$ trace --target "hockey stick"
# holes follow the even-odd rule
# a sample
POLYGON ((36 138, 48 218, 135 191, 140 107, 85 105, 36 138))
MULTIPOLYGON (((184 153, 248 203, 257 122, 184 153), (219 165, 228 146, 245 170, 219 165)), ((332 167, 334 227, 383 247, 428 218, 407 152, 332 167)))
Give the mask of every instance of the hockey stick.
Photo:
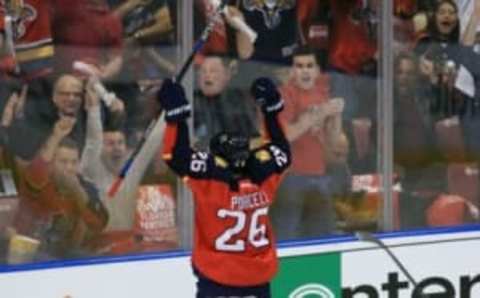
MULTIPOLYGON (((417 289, 418 283, 407 269, 403 264, 393 253, 387 245, 382 241, 371 233, 363 231, 356 231, 355 236, 361 241, 369 242, 373 243, 385 251, 394 262, 397 266, 412 284, 417 289)), ((425 293, 419 293, 418 298, 427 298, 431 296, 425 293)))
POLYGON ((356 231, 355 236, 361 241, 370 242, 375 244, 384 250, 390 257, 402 272, 412 284, 413 284, 416 288, 418 284, 416 281, 410 273, 402 263, 393 253, 384 242, 379 239, 372 234, 368 232, 360 231, 356 231))
MULTIPOLYGON (((195 43, 191 52, 178 73, 174 78, 175 82, 180 83, 193 62, 195 55, 202 49, 214 27, 218 18, 219 18, 226 5, 229 0, 222 0, 222 1, 207 24, 198 41, 195 43)), ((142 137, 123 166, 119 174, 111 186, 108 192, 108 196, 111 198, 115 195, 129 171, 136 157, 149 137, 152 130, 159 124, 160 120, 158 116, 151 121, 142 137)))

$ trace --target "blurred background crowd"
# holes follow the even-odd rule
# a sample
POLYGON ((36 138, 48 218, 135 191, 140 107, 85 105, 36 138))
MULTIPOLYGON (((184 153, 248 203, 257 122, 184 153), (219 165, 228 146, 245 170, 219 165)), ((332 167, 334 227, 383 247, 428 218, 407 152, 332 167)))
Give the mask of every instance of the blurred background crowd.
MULTIPOLYGON (((260 76, 269 76, 277 82, 285 103, 282 121, 292 147, 293 163, 285 178, 272 211, 275 231, 280 240, 299 239, 346 233, 360 229, 379 231, 383 199, 382 178, 379 162, 383 125, 378 114, 382 101, 379 83, 382 55, 387 51, 393 52, 393 114, 386 120, 393 122, 392 198, 395 229, 405 229, 466 224, 478 221, 480 141, 480 49, 480 0, 392 0, 393 44, 382 49, 382 0, 229 0, 226 8, 215 23, 207 43, 195 58, 189 91, 194 110, 192 138, 197 149, 207 150, 211 137, 223 131, 250 136, 252 148, 262 143, 263 131, 256 108, 248 92, 251 81, 260 76)), ((174 76, 183 63, 185 49, 198 39, 220 4, 220 0, 0 0, 0 7, 0 262, 9 263, 8 244, 17 236, 27 237, 38 246, 33 260, 40 261, 101 255, 123 254, 186 248, 179 237, 184 221, 181 201, 186 199, 181 185, 160 160, 163 126, 157 127, 117 192, 112 197, 108 191, 136 144, 141 140, 150 121, 158 116, 160 109, 154 95, 164 79, 174 76)))

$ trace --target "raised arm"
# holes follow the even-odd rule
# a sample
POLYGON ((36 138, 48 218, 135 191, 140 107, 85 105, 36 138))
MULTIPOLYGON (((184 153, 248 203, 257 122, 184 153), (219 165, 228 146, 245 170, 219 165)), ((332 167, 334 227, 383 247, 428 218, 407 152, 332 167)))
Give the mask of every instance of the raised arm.
POLYGON ((273 81, 267 78, 258 78, 252 83, 251 92, 257 103, 260 107, 264 116, 265 126, 271 143, 276 145, 289 152, 290 151, 289 144, 282 126, 281 126, 278 114, 283 110, 284 106, 283 100, 273 81))
POLYGON ((240 59, 249 59, 253 55, 254 51, 254 43, 257 37, 257 33, 252 30, 245 22, 244 17, 242 13, 237 7, 233 6, 227 6, 225 15, 225 22, 235 30, 236 43, 236 47, 238 55, 240 59), (242 29, 242 26, 247 29, 242 29))
POLYGON ((52 162, 56 151, 59 145, 64 138, 70 134, 76 122, 75 118, 68 116, 62 116, 55 124, 52 132, 45 142, 41 148, 39 152, 39 156, 46 162, 52 162))
POLYGON ((163 158, 169 167, 181 177, 189 176, 195 178, 202 178, 208 176, 208 169, 212 162, 209 154, 205 152, 196 152, 190 146, 188 126, 186 120, 191 115, 191 107, 186 98, 184 90, 180 84, 174 83, 170 80, 166 80, 163 84, 158 94, 158 99, 162 107, 165 111, 165 118, 167 125, 164 137, 163 158))
POLYGON ((85 146, 82 152, 80 165, 82 174, 93 182, 100 177, 97 176, 101 173, 100 166, 101 168, 101 157, 100 159, 103 143, 103 126, 101 118, 101 113, 99 101, 100 99, 93 89, 93 83, 91 80, 87 85, 85 99, 85 106, 87 113, 86 137, 85 146))
POLYGON ((270 185, 275 188, 277 184, 280 180, 282 175, 287 169, 291 162, 290 146, 280 122, 278 114, 283 110, 284 105, 279 92, 274 84, 270 79, 264 78, 258 78, 252 85, 251 92, 257 103, 260 107, 264 115, 265 126, 271 142, 254 151, 251 155, 247 163, 250 168, 251 179, 256 183, 260 184, 270 180, 270 185))

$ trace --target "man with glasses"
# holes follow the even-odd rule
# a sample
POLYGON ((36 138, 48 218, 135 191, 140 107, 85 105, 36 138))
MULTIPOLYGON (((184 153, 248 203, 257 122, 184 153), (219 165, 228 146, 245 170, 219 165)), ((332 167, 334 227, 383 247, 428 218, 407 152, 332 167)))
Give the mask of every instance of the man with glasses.
MULTIPOLYGON (((51 100, 45 100, 41 98, 28 98, 25 106, 24 117, 21 119, 15 119, 9 129, 11 134, 16 138, 10 138, 10 144, 5 145, 14 153, 25 159, 31 159, 43 143, 53 128, 53 125, 60 117, 67 116, 75 118, 76 122, 69 135, 69 137, 77 142, 82 150, 85 143, 87 120, 88 113, 91 112, 89 107, 84 105, 85 89, 85 85, 83 80, 71 74, 64 74, 55 81, 52 92, 51 100)), ((124 115, 124 106, 120 99, 115 99, 114 103, 106 109, 108 117, 113 117, 121 119, 124 115)))

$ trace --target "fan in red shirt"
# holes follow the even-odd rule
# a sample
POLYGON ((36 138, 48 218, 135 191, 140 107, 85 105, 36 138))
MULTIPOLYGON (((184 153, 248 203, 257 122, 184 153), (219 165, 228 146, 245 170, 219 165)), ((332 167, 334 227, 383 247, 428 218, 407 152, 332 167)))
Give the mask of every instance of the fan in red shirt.
POLYGON ((66 0, 54 0, 55 10, 55 16, 53 26, 53 33, 56 47, 55 64, 55 69, 57 73, 71 72, 73 63, 78 60, 88 64, 98 71, 97 76, 102 79, 110 79, 116 75, 120 71, 123 61, 122 55, 123 43, 123 30, 121 19, 109 7, 105 0, 78 0, 74 1, 66 0))
POLYGON ((344 120, 349 121, 354 118, 373 118, 374 108, 377 104, 376 85, 377 67, 376 28, 378 23, 376 10, 378 5, 374 4, 379 0, 364 1, 360 0, 329 0, 332 11, 332 31, 329 43, 329 65, 332 71, 331 78, 332 94, 345 99, 345 108, 342 116, 344 120))
POLYGON ((284 172, 290 164, 290 147, 276 116, 283 108, 283 102, 273 82, 267 78, 256 79, 252 87, 252 94, 261 107, 265 118, 265 123, 271 142, 255 150, 250 150, 248 138, 230 134, 222 133, 212 139, 210 146, 211 153, 195 151, 189 146, 188 129, 185 119, 190 115, 190 107, 181 86, 166 80, 159 93, 159 100, 166 113, 165 118, 167 122, 164 143, 164 160, 191 187, 195 201, 195 228, 192 260, 194 271, 198 278, 197 289, 197 297, 241 296, 270 297, 270 282, 277 270, 277 259, 275 243, 268 214, 269 209, 284 172))

